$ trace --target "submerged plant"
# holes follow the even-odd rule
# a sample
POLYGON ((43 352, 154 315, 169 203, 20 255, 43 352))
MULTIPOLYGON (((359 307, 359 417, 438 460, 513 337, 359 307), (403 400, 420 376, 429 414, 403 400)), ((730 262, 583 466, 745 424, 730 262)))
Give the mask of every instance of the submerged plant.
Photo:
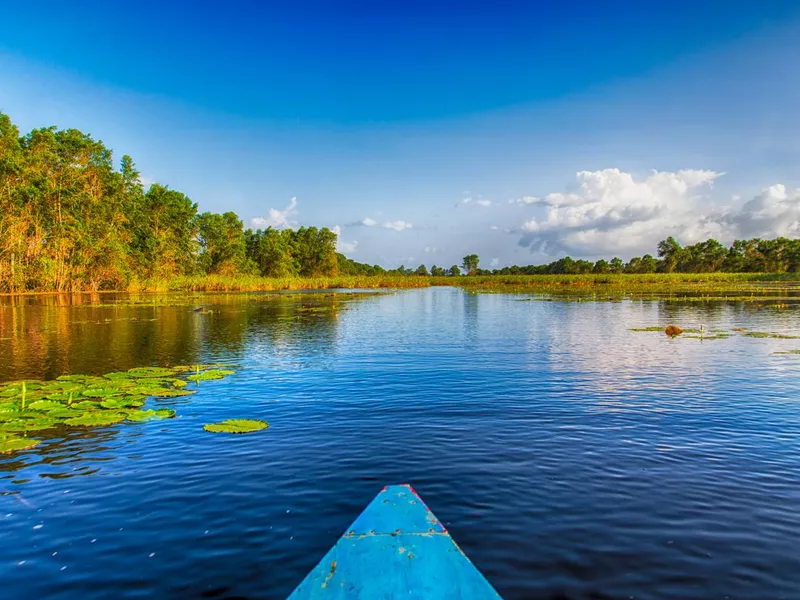
POLYGON ((205 425, 203 430, 216 433, 220 432, 229 433, 246 433, 253 432, 265 429, 269 427, 268 423, 260 420, 242 419, 229 419, 218 423, 205 425))

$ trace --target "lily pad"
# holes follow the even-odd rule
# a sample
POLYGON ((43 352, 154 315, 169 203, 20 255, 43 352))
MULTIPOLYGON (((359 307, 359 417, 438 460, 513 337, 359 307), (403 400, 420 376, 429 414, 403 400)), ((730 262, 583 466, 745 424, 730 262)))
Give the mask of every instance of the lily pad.
POLYGON ((127 415, 121 413, 105 412, 99 412, 95 413, 88 413, 76 418, 67 419, 65 423, 72 426, 82 426, 87 427, 106 426, 122 422, 126 419, 127 415))
POLYGON ((235 371, 231 370, 222 370, 212 369, 191 375, 187 377, 187 379, 193 381, 218 380, 235 373, 235 371))
POLYGON ((39 444, 41 440, 36 440, 23 437, 11 436, 6 436, 4 437, 0 436, 0 453, 9 453, 14 451, 30 449, 39 444))
POLYGON ((63 408, 63 404, 59 402, 51 400, 40 400, 31 403, 28 407, 28 409, 38 411, 49 411, 55 409, 63 408))
POLYGON ((174 371, 170 369, 161 367, 142 367, 128 370, 129 375, 136 378, 167 377, 173 375, 174 371))
POLYGON ((81 395, 88 397, 98 397, 103 398, 118 395, 124 394, 124 390, 118 387, 99 387, 97 388, 89 388, 83 391, 81 395))
POLYGON ((140 407, 144 405, 145 401, 139 397, 120 397, 116 398, 111 398, 101 402, 101 407, 107 409, 116 409, 140 407))
POLYGON ((169 418, 173 418, 176 414, 174 410, 170 409, 160 409, 154 410, 137 411, 132 411, 128 413, 127 420, 139 422, 144 421, 169 418))
POLYGON ((124 380, 131 379, 133 376, 129 372, 125 371, 119 371, 115 372, 111 372, 104 375, 105 378, 111 380, 124 380))
POLYGON ((265 429, 269 427, 268 423, 260 420, 242 419, 230 419, 217 423, 204 425, 204 430, 211 432, 242 433, 246 433, 253 432, 265 429))
POLYGON ((58 421, 54 419, 39 419, 35 420, 27 419, 23 420, 17 420, 0 423, 0 431, 5 432, 19 432, 36 431, 54 428, 58 423, 58 421))
POLYGON ((151 388, 153 389, 141 390, 136 390, 148 396, 164 398, 171 398, 191 395, 197 392, 190 390, 182 390, 167 388, 151 388))
POLYGON ((95 410, 100 408, 100 404, 98 402, 94 402, 86 400, 85 400, 71 404, 71 408, 80 410, 84 411, 88 411, 95 410))
POLYGON ((63 420, 71 418, 79 417, 87 413, 82 410, 78 410, 66 407, 62 407, 48 412, 47 415, 52 418, 63 420))

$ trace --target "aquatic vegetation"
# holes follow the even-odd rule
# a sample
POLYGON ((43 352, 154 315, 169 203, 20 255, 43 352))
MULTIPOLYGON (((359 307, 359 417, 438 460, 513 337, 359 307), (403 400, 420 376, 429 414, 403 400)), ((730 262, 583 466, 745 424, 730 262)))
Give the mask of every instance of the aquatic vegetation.
POLYGON ((127 420, 139 422, 151 420, 171 418, 175 417, 176 413, 173 409, 150 409, 149 410, 137 411, 132 411, 127 414, 127 420))
POLYGON ((260 420, 242 419, 229 419, 218 423, 205 425, 203 429, 210 432, 241 433, 246 433, 253 432, 265 429, 269 427, 268 423, 260 420))
POLYGON ((30 410, 41 411, 49 411, 55 409, 62 408, 63 404, 59 402, 51 400, 39 400, 31 403, 28 407, 30 410))
POLYGON ((231 375, 236 372, 232 370, 208 370, 203 372, 192 375, 187 377, 188 380, 197 382, 201 381, 221 379, 227 376, 231 375))
POLYGON ((39 444, 41 440, 37 440, 23 437, 13 436, 0 436, 0 453, 8 453, 20 450, 24 450, 32 448, 39 444))
POLYGON ((637 328, 630 328, 629 331, 640 332, 660 332, 664 329, 660 326, 647 326, 649 327, 637 328))
POLYGON ((688 339, 713 340, 718 339, 726 339, 732 337, 732 335, 727 333, 716 333, 709 335, 694 335, 696 334, 688 335, 684 335, 683 338, 688 339))
POLYGON ((742 334, 746 337, 757 338, 787 339, 800 339, 800 336, 795 336, 783 334, 775 333, 764 332, 754 331, 749 331, 742 334))
POLYGON ((97 412, 95 413, 87 413, 82 416, 68 419, 64 422, 68 425, 85 427, 106 426, 118 423, 124 421, 127 417, 125 413, 103 412, 97 412))
POLYGON ((784 355, 800 355, 800 350, 796 349, 791 350, 774 352, 773 354, 784 355))
POLYGON ((167 408, 151 409, 143 408, 148 398, 171 398, 187 396, 197 392, 187 388, 187 378, 195 381, 218 380, 234 373, 234 370, 218 368, 227 365, 196 365, 191 367, 172 368, 160 367, 140 367, 129 370, 109 373, 103 376, 74 374, 61 376, 51 381, 17 381, 0 384, 0 439, 11 440, 0 447, 4 453, 32 447, 40 441, 7 434, 41 431, 58 427, 104 427, 127 421, 144 421, 175 417, 175 411, 167 408))

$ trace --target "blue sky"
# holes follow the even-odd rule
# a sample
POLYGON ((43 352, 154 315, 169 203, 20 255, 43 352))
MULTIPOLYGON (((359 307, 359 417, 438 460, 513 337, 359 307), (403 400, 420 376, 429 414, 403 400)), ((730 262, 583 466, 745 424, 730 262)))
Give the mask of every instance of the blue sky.
POLYGON ((121 154, 131 154, 145 178, 184 191, 206 211, 235 210, 247 224, 338 226, 342 250, 355 259, 387 266, 458 263, 464 254, 478 252, 485 266, 548 261, 565 254, 590 258, 653 252, 657 240, 671 234, 688 243, 714 234, 725 241, 752 235, 800 235, 800 5, 796 2, 496 2, 435 3, 430 2, 156 3, 23 3, 5 8, 0 43, 0 108, 25 130, 51 124, 88 131, 121 154))

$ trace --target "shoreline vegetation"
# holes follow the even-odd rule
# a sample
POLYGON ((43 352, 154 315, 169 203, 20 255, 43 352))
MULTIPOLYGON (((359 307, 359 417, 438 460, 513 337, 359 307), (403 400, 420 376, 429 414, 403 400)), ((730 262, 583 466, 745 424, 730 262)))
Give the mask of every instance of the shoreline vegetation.
POLYGON ((41 128, 22 135, 6 114, 0 112, 0 294, 100 292, 196 292, 406 288, 453 285, 476 291, 516 291, 587 296, 699 294, 750 296, 796 290, 790 282, 800 281, 800 239, 789 238, 736 240, 728 247, 713 239, 683 247, 673 236, 657 243, 657 258, 649 254, 624 261, 618 257, 591 261, 567 256, 547 264, 481 269, 478 254, 466 254, 461 265, 387 269, 354 261, 337 251, 337 232, 325 227, 246 229, 237 213, 198 212, 198 205, 182 193, 160 184, 144 185, 131 157, 124 155, 116 169, 111 150, 87 134, 74 129, 41 128))
POLYGON ((83 290, 56 292, 33 291, 1 294, 5 298, 23 296, 122 293, 156 295, 182 292, 201 293, 352 290, 391 290, 449 286, 458 287, 470 292, 499 293, 518 293, 546 297, 599 299, 640 298, 671 298, 687 300, 786 301, 800 304, 800 273, 653 273, 655 274, 509 275, 414 276, 389 274, 381 275, 303 278, 299 277, 272 278, 249 275, 198 275, 131 283, 127 288, 114 290, 83 290))

